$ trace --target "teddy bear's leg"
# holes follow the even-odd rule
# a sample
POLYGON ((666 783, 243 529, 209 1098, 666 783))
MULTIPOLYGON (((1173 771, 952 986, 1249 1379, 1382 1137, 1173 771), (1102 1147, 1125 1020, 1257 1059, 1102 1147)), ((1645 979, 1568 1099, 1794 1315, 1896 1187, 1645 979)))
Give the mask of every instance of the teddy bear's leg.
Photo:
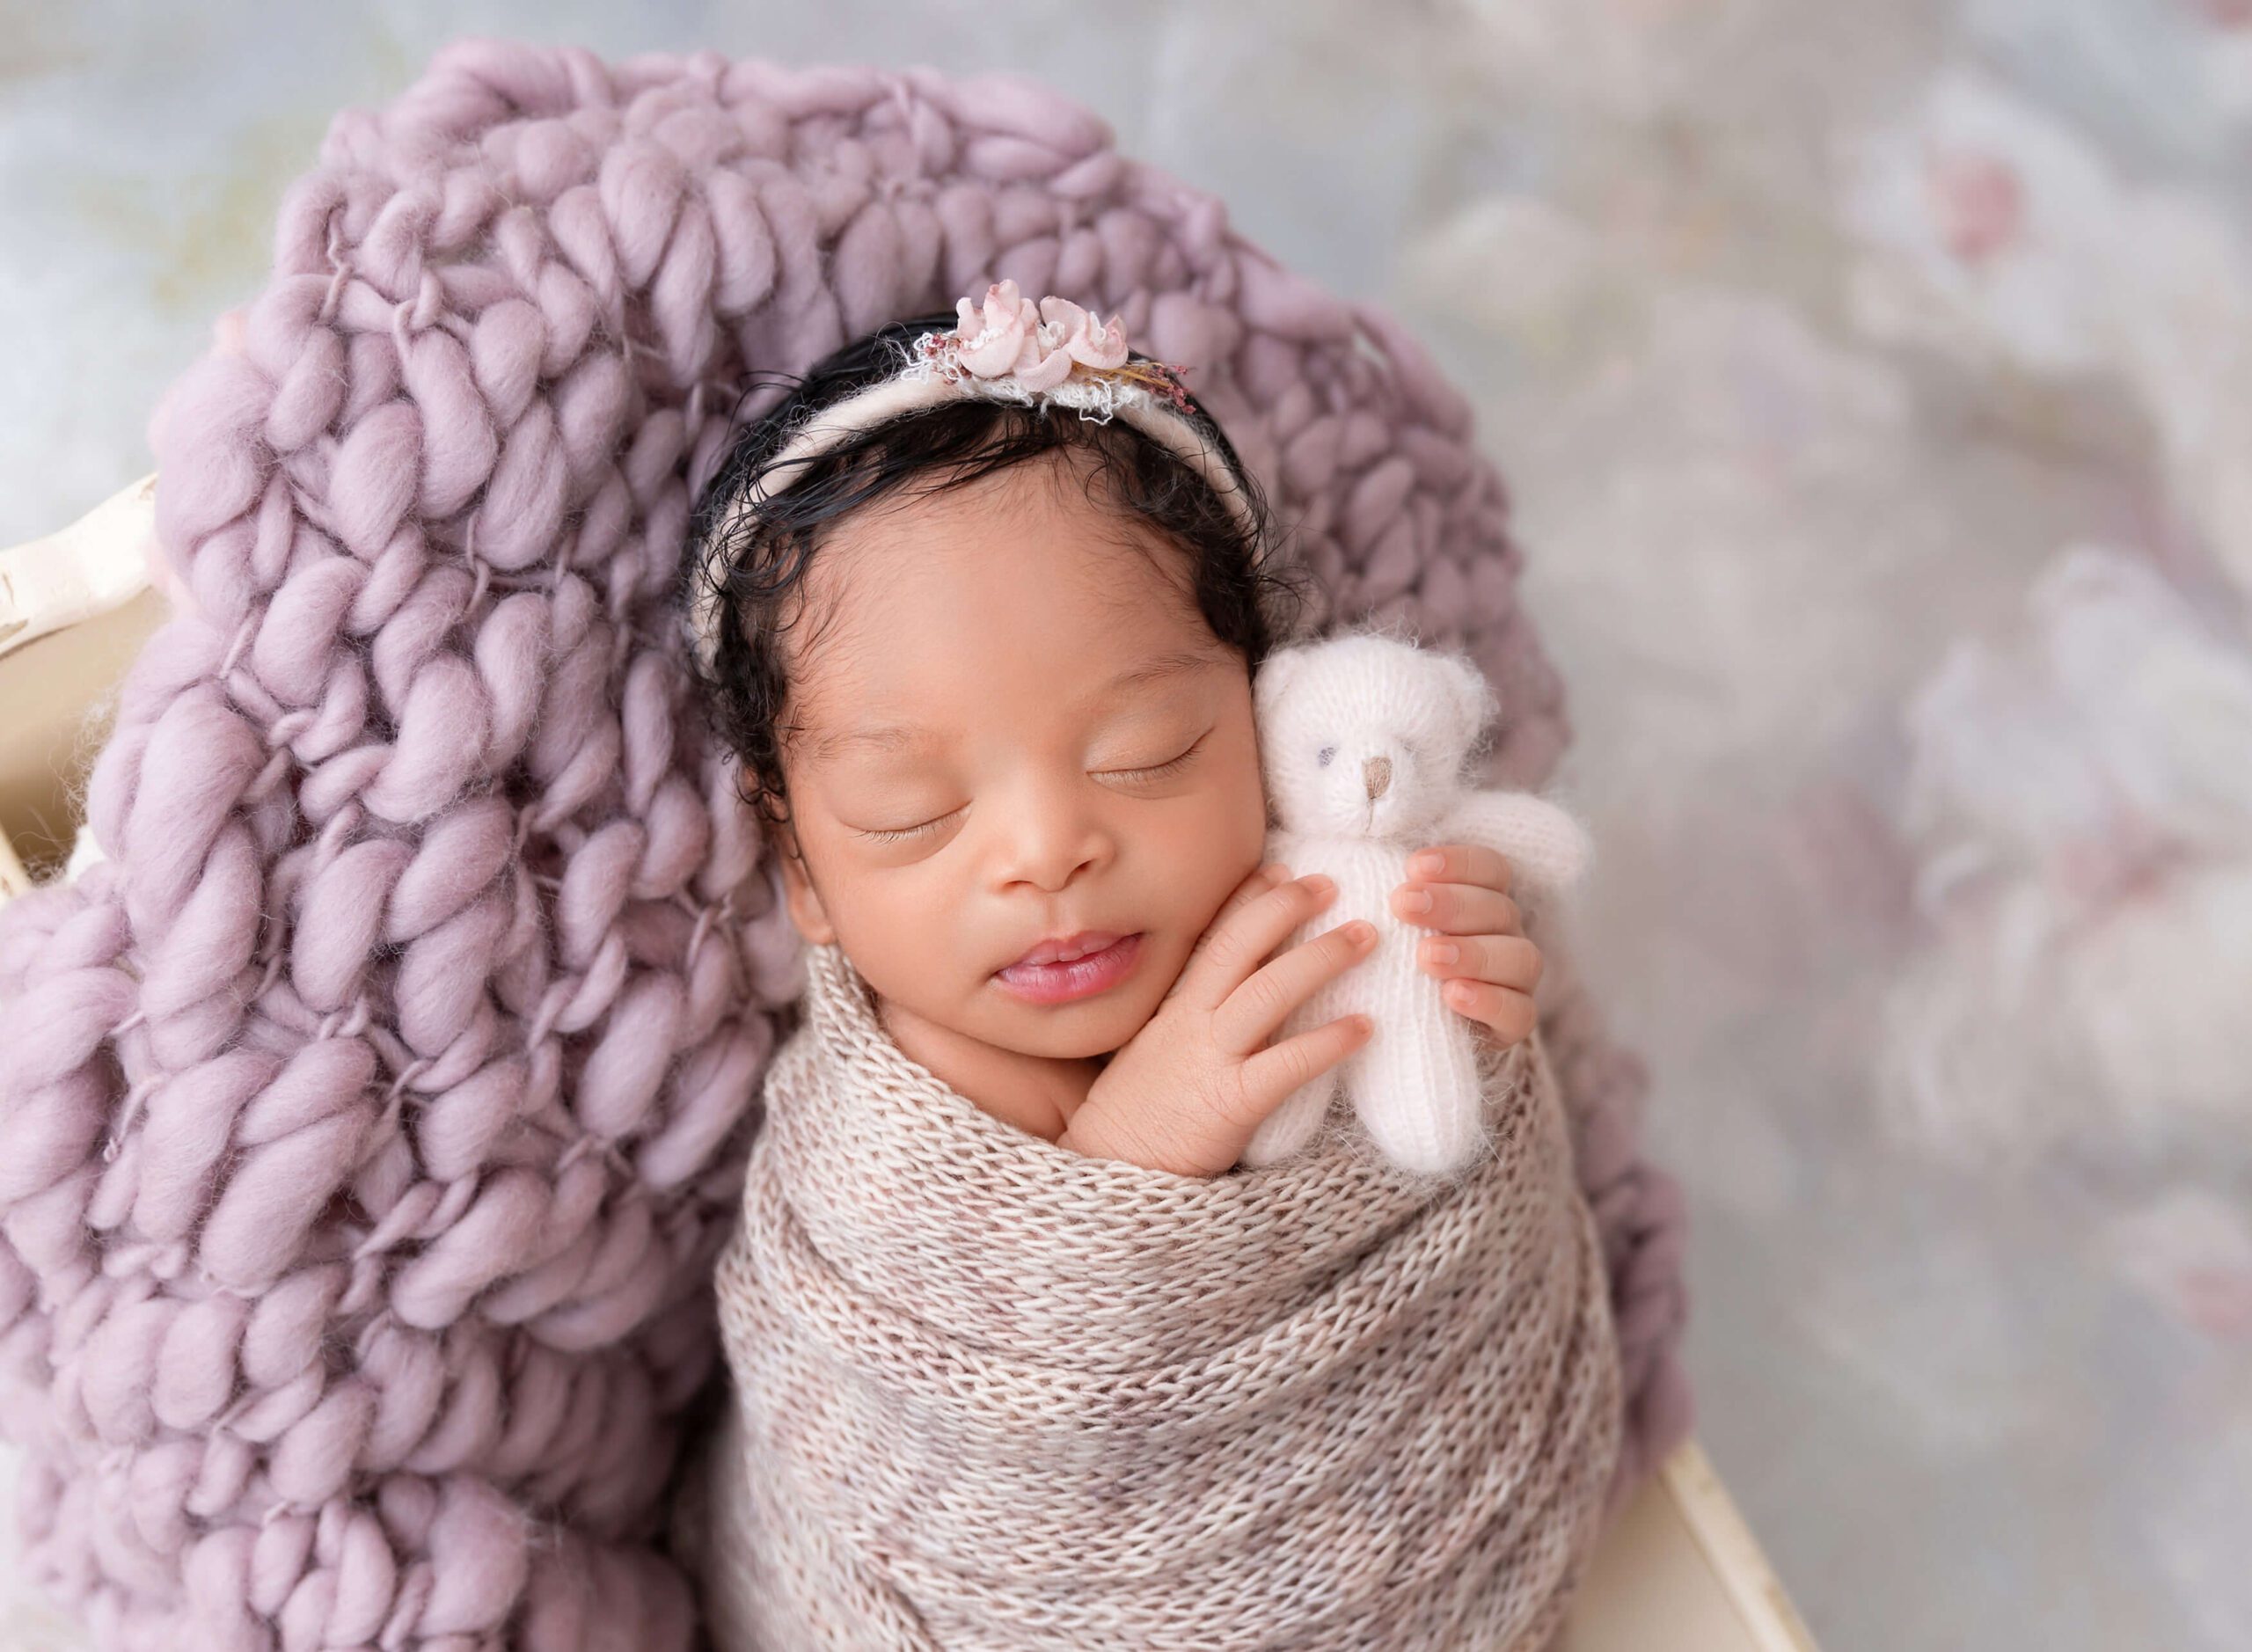
MULTIPOLYGON (((1319 1132, 1335 1096, 1340 1078, 1340 1068, 1332 1066, 1291 1093, 1256 1129, 1244 1152, 1243 1163, 1256 1167, 1289 1159, 1306 1147, 1319 1132)), ((1325 1024, 1344 1012, 1334 1002, 1339 993, 1332 982, 1291 1012, 1269 1042, 1273 1046, 1325 1024)))
MULTIPOLYGON (((1291 1093, 1257 1126, 1241 1158, 1244 1164, 1257 1167, 1289 1159, 1307 1147, 1319 1134, 1336 1095, 1342 1074, 1342 1064, 1332 1066, 1291 1093)), ((1317 988, 1309 998, 1288 1012, 1269 1040, 1270 1048, 1363 1007, 1341 980, 1332 980, 1317 988)), ((1334 876, 1344 869, 1326 864, 1298 839, 1283 834, 1270 843, 1269 858, 1291 866, 1330 871, 1334 876)), ((1346 918, 1335 907, 1301 925, 1286 939, 1283 950, 1297 947, 1346 918)))
POLYGON ((1402 1169, 1425 1173, 1455 1173, 1476 1159, 1484 1139, 1482 1091, 1473 1034, 1468 1024, 1443 1003, 1437 981, 1415 969, 1412 948, 1401 947, 1393 958, 1371 960, 1370 968, 1388 963, 1374 1034, 1348 1066, 1347 1079, 1356 1113, 1380 1152, 1402 1169))
POLYGON ((1288 1159, 1309 1144, 1320 1129, 1334 1097, 1339 1078, 1334 1069, 1321 1073, 1292 1093, 1258 1126, 1243 1152, 1242 1163, 1256 1167, 1288 1159))

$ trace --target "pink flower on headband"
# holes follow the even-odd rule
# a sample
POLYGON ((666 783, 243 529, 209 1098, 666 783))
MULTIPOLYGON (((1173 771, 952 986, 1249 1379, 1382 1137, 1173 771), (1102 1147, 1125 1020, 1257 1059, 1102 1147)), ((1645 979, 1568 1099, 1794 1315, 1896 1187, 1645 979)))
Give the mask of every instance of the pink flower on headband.
POLYGON ((1065 299, 1051 296, 1040 300, 1040 312, 1050 326, 1060 330, 1063 347, 1072 359, 1100 370, 1113 370, 1125 364, 1129 354, 1121 318, 1115 316, 1108 325, 1098 330, 1094 314, 1065 299))
POLYGON ((954 360, 963 370, 981 379, 1013 376, 1029 391, 1052 389, 1070 376, 1076 362, 1104 372, 1123 366, 1129 355, 1121 318, 1115 318, 1099 331, 1090 311, 1055 295, 1042 297, 1037 306, 1023 296, 1013 278, 989 286, 981 306, 966 296, 957 301, 958 326, 952 337, 954 360))
POLYGON ((1013 280, 990 286, 982 309, 967 296, 957 301, 958 325, 954 338, 959 342, 954 359, 963 369, 979 377, 995 377, 1013 371, 1035 326, 1034 306, 1021 299, 1013 280))

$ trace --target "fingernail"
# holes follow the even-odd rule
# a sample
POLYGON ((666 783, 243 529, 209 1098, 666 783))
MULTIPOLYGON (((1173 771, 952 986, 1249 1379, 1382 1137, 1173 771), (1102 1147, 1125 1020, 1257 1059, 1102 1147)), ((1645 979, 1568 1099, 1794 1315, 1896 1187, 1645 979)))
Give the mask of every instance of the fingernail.
POLYGON ((1376 943, 1378 932, 1374 925, 1364 920, 1356 920, 1352 924, 1347 926, 1349 939, 1355 947, 1364 949, 1376 943))
POLYGON ((1432 899, 1429 894, 1422 891, 1410 891, 1400 896, 1400 907, 1406 912, 1429 911, 1432 907, 1432 899))
POLYGON ((1335 888, 1334 881, 1326 875, 1316 873, 1306 876, 1303 881, 1307 889, 1316 895, 1327 895, 1335 888))
POLYGON ((1422 875, 1435 876, 1444 869, 1444 856, 1435 852, 1422 852, 1415 856, 1410 864, 1410 870, 1422 875))
POLYGON ((1428 949, 1429 961, 1437 964, 1450 964, 1459 961, 1459 948, 1452 943, 1434 943, 1428 949))
POLYGON ((1287 880, 1290 874, 1288 866, 1279 862, 1269 864, 1261 868, 1261 876, 1269 884, 1276 884, 1287 880))

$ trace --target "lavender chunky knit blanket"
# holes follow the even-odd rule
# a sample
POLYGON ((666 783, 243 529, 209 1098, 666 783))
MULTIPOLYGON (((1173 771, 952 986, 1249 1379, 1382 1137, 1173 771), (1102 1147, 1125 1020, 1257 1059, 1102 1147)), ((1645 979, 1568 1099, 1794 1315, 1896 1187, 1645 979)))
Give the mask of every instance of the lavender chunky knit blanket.
MULTIPOLYGON (((157 532, 186 600, 133 668, 88 802, 105 864, 0 910, 0 1420, 22 1449, 29 1562, 112 1648, 686 1648, 698 1634, 693 1591, 659 1537, 691 1400, 716 1369, 713 1266, 735 1214, 796 948, 727 768, 688 698, 675 588, 690 501, 720 456, 748 370, 797 371, 852 334, 1005 277, 1113 312, 1191 379, 1272 492, 1335 618, 1401 614, 1481 661, 1503 699, 1493 782, 1537 786, 1567 739, 1559 686, 1512 592, 1520 558, 1466 404, 1394 320, 1298 281, 1231 231, 1223 205, 1118 154, 1096 115, 1025 82, 665 55, 610 65, 581 50, 476 40, 453 45, 390 107, 342 113, 279 216, 271 280, 157 410, 157 532)), ((1678 1190, 1634 1149, 1640 1065, 1613 1047, 1548 936, 1543 1013, 1616 1311, 1626 1399, 1614 1502, 1685 1429, 1678 1190)))

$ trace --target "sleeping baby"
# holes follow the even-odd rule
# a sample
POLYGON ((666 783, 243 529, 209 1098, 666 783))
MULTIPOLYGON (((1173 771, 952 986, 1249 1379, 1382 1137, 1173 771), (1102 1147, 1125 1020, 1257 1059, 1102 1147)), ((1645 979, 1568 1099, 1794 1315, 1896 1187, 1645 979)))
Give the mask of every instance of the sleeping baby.
POLYGON ((741 435, 699 502, 690 551, 691 630, 704 680, 806 947, 803 1015, 765 1073, 740 1225, 718 1272, 731 1387, 725 1425, 684 1530, 721 1648, 1526 1647, 1547 1645, 1585 1561, 1619 1438, 1617 1358, 1603 1267, 1532 1007, 1540 963, 1492 846, 1429 843, 1390 898, 1393 916, 1429 929, 1417 960, 1485 1051, 1490 1154, 1459 1178, 1403 1173, 1330 1131, 1283 1164, 1243 1164, 1260 1124, 1371 1038, 1368 1016, 1291 1017, 1377 948, 1368 921, 1317 925, 1334 885, 1262 860, 1270 830, 1252 679, 1288 632, 1295 571, 1275 566, 1265 501, 1178 371, 1129 350, 1120 324, 1001 281, 945 315, 895 323, 833 354, 741 435))

